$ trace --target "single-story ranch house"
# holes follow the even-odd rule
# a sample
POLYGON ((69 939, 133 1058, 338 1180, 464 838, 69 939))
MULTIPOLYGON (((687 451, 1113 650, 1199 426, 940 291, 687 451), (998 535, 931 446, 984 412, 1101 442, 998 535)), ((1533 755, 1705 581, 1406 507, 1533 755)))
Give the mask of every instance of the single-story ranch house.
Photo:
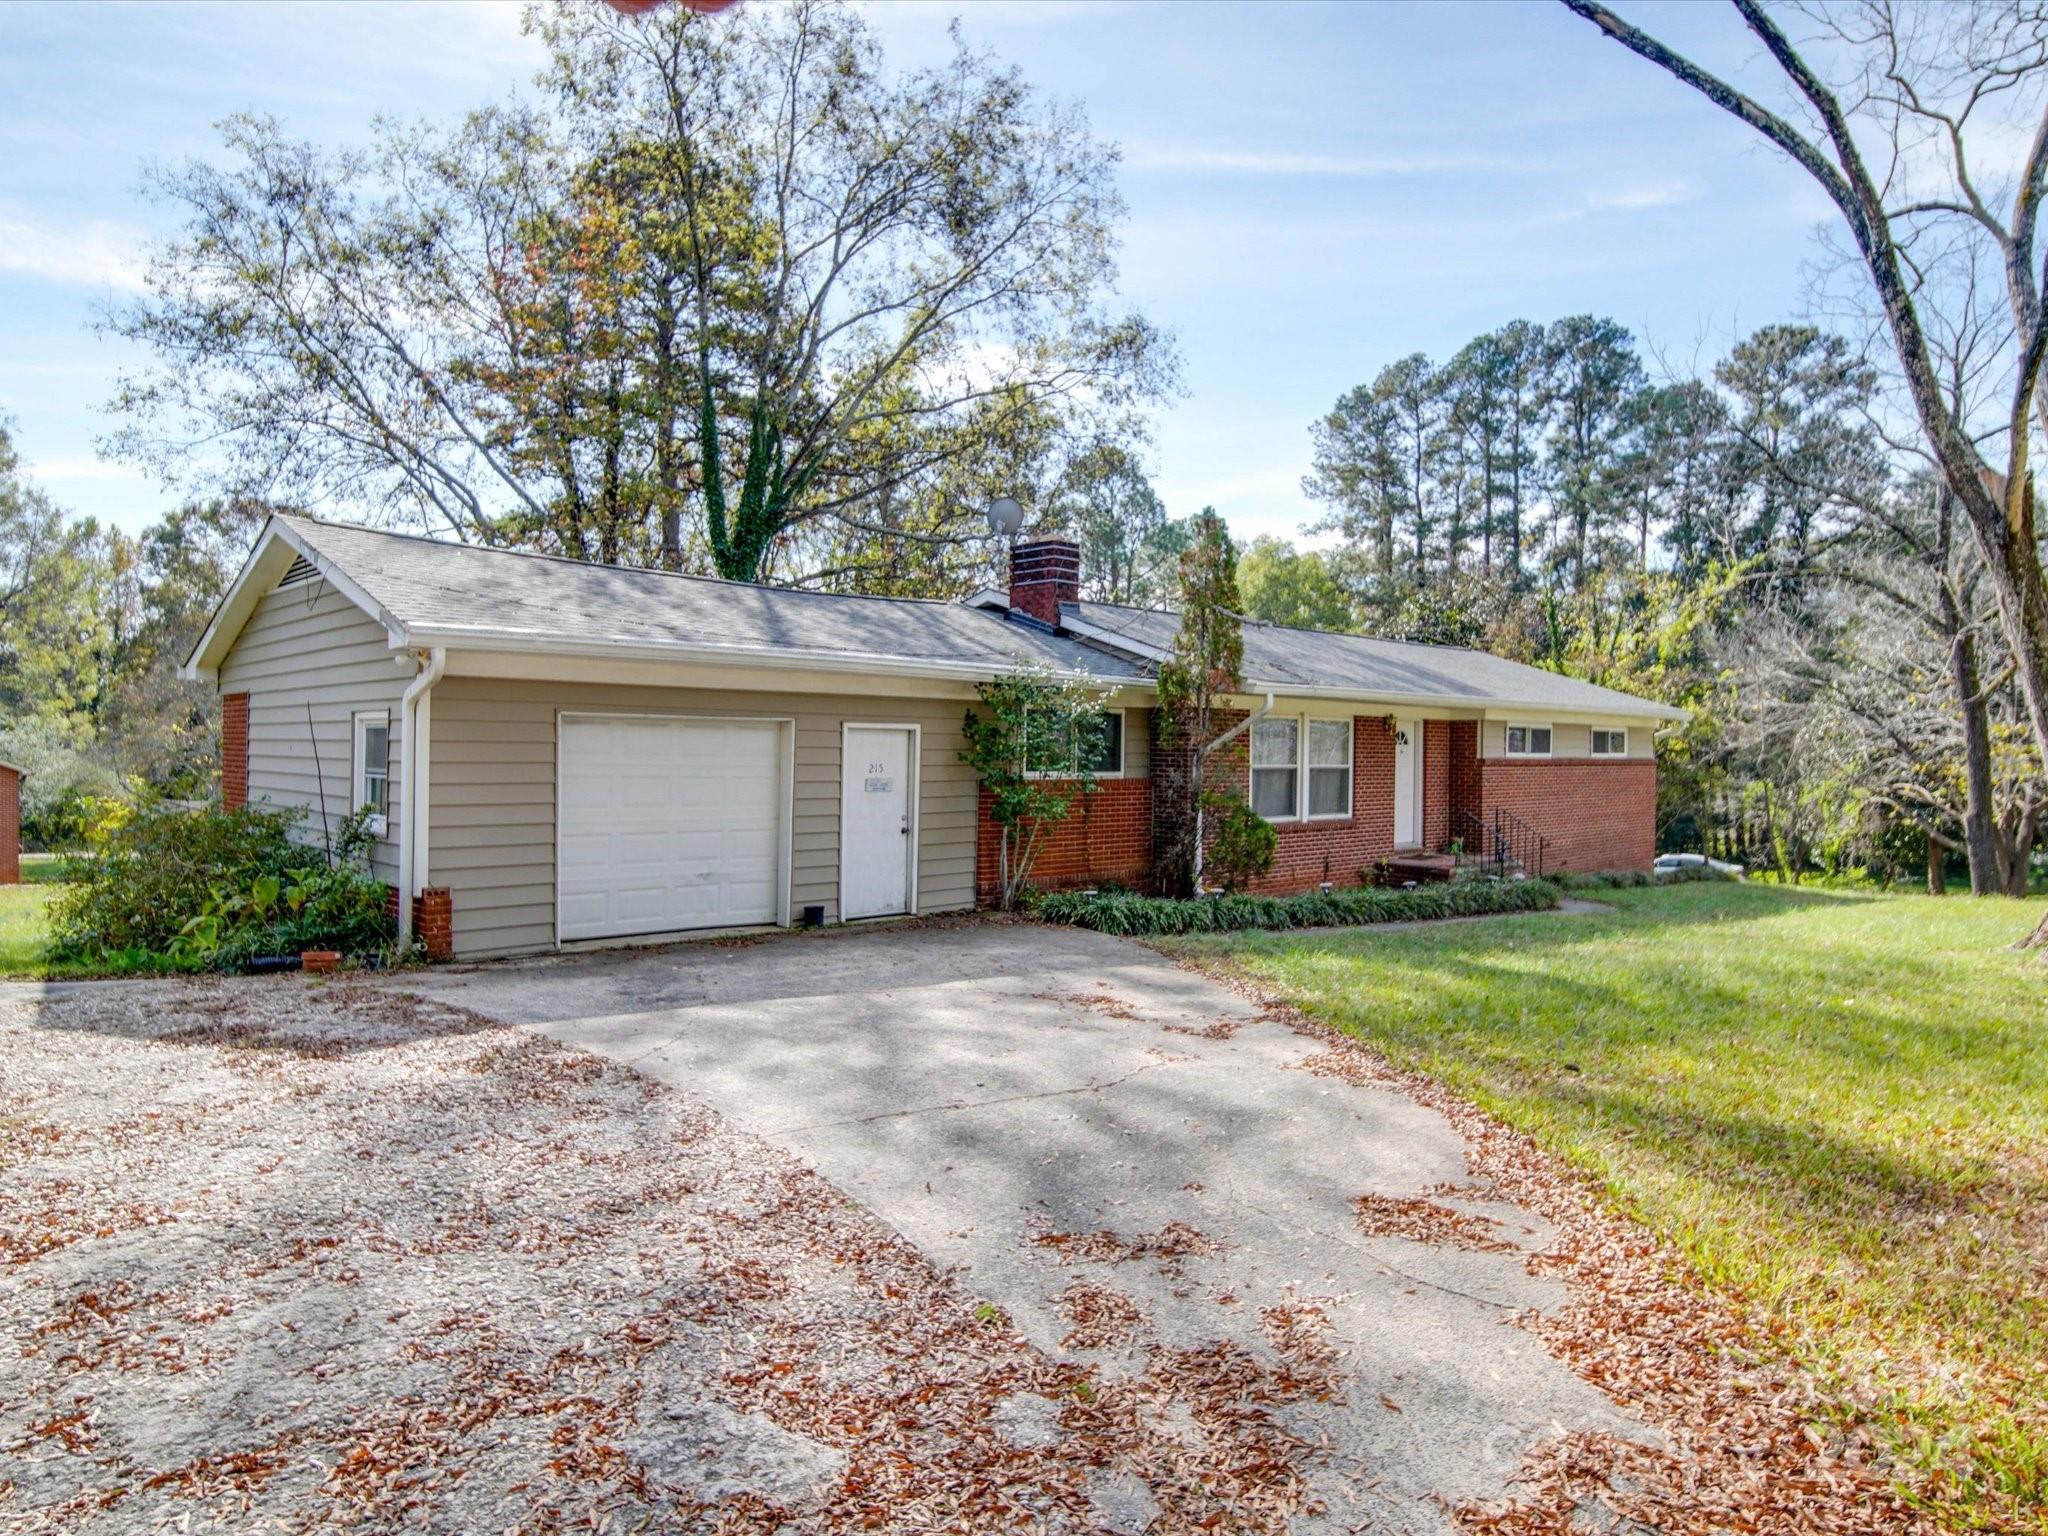
MULTIPOLYGON (((969 909, 994 888, 996 834, 958 749, 976 683, 1033 662, 1113 688, 1100 786, 1062 827, 1033 873, 1040 884, 1147 883, 1150 874, 1153 671, 1175 634, 1176 615, 1081 600, 1078 549, 1054 538, 1019 545, 1009 588, 953 603, 781 589, 489 549, 282 514, 271 519, 184 669, 220 691, 223 802, 304 807, 309 833, 370 807, 378 872, 401 893, 400 920, 437 953, 474 958, 709 929, 969 909)), ((1247 624, 1242 711, 1259 718, 1210 761, 1210 781, 1232 780, 1279 829, 1279 857, 1265 889, 1356 883, 1381 861, 1451 849, 1509 848, 1525 868, 1645 868, 1654 857, 1655 730, 1678 710, 1470 650, 1247 624)))

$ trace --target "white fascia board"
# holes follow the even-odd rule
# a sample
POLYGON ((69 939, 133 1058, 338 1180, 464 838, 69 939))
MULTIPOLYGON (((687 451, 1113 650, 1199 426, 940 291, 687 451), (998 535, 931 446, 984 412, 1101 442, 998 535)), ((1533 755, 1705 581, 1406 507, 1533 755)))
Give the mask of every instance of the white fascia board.
POLYGON ((1364 706, 1385 706, 1450 712, 1457 716, 1495 718, 1511 715, 1520 718, 1590 719, 1632 721, 1687 718, 1683 711, 1644 700, 1639 707, 1616 706, 1610 709, 1575 708, 1549 703, 1532 703, 1488 696, 1477 698, 1443 694, 1408 694, 1382 691, 1366 692, 1354 689, 1247 678, 1244 691, 1246 697, 1260 697, 1269 692, 1283 699, 1326 700, 1355 703, 1364 706))
POLYGON ((178 674, 182 680, 211 682, 217 679, 218 668, 274 580, 291 562, 277 556, 280 547, 307 561, 328 584, 384 627, 393 650, 408 647, 406 628, 333 562, 274 514, 266 523, 258 539, 178 674))
MULTIPOLYGON (((583 636, 565 637, 553 632, 414 624, 407 632, 412 643, 504 652, 522 652, 632 660, 724 660, 769 670, 807 670, 969 681, 989 680, 1012 666, 1029 665, 1029 657, 1014 657, 1010 662, 914 660, 879 653, 798 651, 759 645, 700 642, 652 642, 626 637, 583 636)), ((1055 668, 1051 675, 1063 679, 1118 686, 1150 686, 1150 680, 1055 668)))

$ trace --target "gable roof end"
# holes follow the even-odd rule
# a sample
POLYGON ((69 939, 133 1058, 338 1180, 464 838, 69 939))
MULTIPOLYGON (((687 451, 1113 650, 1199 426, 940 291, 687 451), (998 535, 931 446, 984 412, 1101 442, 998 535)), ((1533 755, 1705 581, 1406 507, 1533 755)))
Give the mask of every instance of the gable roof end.
POLYGON ((288 515, 272 513, 243 564, 178 673, 183 680, 213 682, 219 668, 263 598, 298 560, 303 559, 332 587, 384 627, 394 650, 408 645, 407 629, 333 559, 321 553, 288 515))

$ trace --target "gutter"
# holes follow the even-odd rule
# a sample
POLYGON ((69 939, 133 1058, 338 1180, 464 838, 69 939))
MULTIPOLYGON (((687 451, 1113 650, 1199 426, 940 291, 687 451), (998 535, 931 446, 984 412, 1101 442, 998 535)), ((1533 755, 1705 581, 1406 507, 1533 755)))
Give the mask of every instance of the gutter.
POLYGON ((1273 712, 1278 699, 1274 692, 1268 691, 1262 706, 1229 730, 1197 751, 1198 764, 1204 765, 1204 771, 1197 774, 1198 791, 1196 805, 1194 863, 1194 887, 1197 895, 1203 894, 1204 835, 1202 795, 1201 789, 1205 781, 1205 765, 1211 754, 1249 730, 1255 723, 1273 712))
POLYGON ((399 831, 400 879, 397 921, 399 942, 402 946, 412 935, 412 902, 427 879, 427 834, 426 799, 430 781, 427 732, 431 724, 430 691, 446 672, 447 650, 438 645, 420 654, 421 669, 402 694, 402 749, 400 825, 399 831))

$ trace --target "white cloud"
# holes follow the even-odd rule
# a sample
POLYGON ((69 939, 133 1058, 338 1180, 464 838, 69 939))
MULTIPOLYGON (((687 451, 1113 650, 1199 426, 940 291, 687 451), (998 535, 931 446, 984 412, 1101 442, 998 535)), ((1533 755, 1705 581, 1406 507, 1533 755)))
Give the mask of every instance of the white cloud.
POLYGON ((1525 172, 1546 169, 1542 161, 1494 155, 1439 154, 1335 155, 1315 152, 1238 150, 1209 147, 1141 144, 1126 151, 1125 165, 1137 170, 1299 177, 1375 178, 1471 172, 1525 172))
POLYGON ((141 253, 145 236, 133 227, 106 220, 90 220, 68 229, 0 213, 0 273, 14 273, 74 287, 110 288, 123 292, 137 292, 143 288, 144 264, 141 253))
POLYGON ((1691 180, 1674 178, 1589 194, 1585 203, 1585 212, 1624 212, 1643 211, 1681 205, 1699 200, 1703 195, 1703 188, 1691 180))

